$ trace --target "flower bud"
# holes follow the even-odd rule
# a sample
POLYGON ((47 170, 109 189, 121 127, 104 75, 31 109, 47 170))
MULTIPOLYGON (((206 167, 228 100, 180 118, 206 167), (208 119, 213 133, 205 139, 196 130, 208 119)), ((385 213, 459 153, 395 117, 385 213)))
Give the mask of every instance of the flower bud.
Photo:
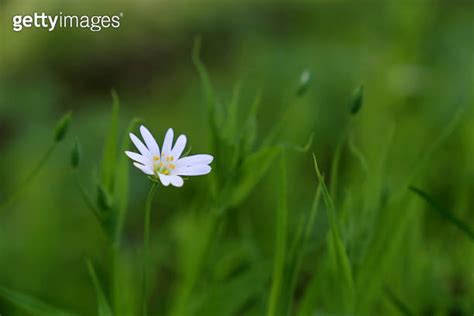
POLYGON ((99 209, 103 211, 107 211, 111 209, 112 207, 112 199, 106 189, 100 184, 99 184, 97 188, 98 189, 97 194, 97 202, 99 209))
POLYGON ((298 97, 299 96, 303 96, 306 93, 312 76, 310 71, 306 69, 306 70, 303 71, 300 77, 299 85, 296 93, 298 97))
POLYGON ((81 155, 80 145, 78 140, 76 139, 71 152, 71 162, 70 160, 71 165, 73 168, 77 168, 79 166, 81 155))
POLYGON ((350 105, 350 111, 352 115, 353 115, 357 114, 362 106, 363 102, 363 85, 362 85, 354 91, 350 105))
POLYGON ((70 124, 71 118, 71 112, 69 112, 63 116, 57 124, 54 133, 54 140, 55 142, 59 142, 63 140, 67 133, 70 124))

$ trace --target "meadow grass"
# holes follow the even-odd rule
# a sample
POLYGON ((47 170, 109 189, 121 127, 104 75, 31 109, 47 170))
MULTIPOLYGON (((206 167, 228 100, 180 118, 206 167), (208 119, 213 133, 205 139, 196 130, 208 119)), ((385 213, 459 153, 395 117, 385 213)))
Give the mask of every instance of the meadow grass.
MULTIPOLYGON (((282 141, 281 136, 290 109, 304 99, 310 80, 296 83, 296 92, 280 113, 274 126, 263 136, 258 135, 257 117, 262 93, 257 93, 249 105, 241 105, 241 85, 237 84, 228 103, 219 102, 208 72, 201 59, 199 38, 192 51, 192 59, 199 75, 206 104, 211 153, 215 156, 212 172, 197 198, 186 202, 186 210, 178 214, 176 219, 148 230, 166 194, 154 183, 147 199, 143 201, 145 215, 143 249, 135 252, 124 246, 124 232, 130 200, 138 198, 130 195, 129 161, 123 153, 130 145, 127 134, 137 128, 139 120, 134 118, 122 132, 120 122, 120 102, 116 92, 112 92, 112 109, 100 166, 93 186, 86 186, 81 183, 80 140, 73 147, 71 160, 78 194, 93 214, 107 241, 101 258, 83 258, 90 277, 90 289, 95 293, 98 315, 269 315, 421 315, 427 306, 435 306, 437 316, 452 308, 453 302, 447 300, 439 305, 426 303, 421 295, 416 298, 409 293, 410 284, 397 280, 404 272, 404 265, 414 268, 413 274, 421 273, 423 266, 416 270, 418 248, 410 249, 409 243, 423 244, 419 231, 422 227, 422 217, 439 215, 445 226, 456 226, 467 244, 474 240, 472 227, 420 188, 410 187, 424 166, 460 123, 460 113, 453 118, 420 156, 399 186, 385 188, 385 177, 396 131, 390 128, 375 160, 370 161, 357 145, 356 116, 363 112, 364 88, 356 89, 346 113, 350 122, 335 147, 329 174, 324 174, 318 163, 318 153, 313 153, 313 137, 304 147, 282 141), (314 178, 313 187, 299 187, 312 193, 314 201, 298 212, 289 201, 289 187, 298 187, 299 181, 290 177, 291 158, 298 154, 314 166, 308 171, 314 178), (246 201, 252 198, 271 206, 273 212, 264 222, 273 235, 269 253, 263 252, 249 222, 252 217, 241 213, 246 201), (163 234, 171 235, 175 240, 174 258, 162 256, 158 245, 168 240, 163 234), (257 186, 267 178, 271 183, 275 198, 269 200, 265 194, 253 196, 257 186), (344 154, 351 162, 352 177, 343 177, 340 168, 344 154), (173 282, 164 277, 163 270, 172 270, 173 282), (421 207, 418 197, 422 198, 428 205, 421 207), (157 189, 157 201, 153 203, 153 195, 157 189), (421 212, 425 208, 436 211, 421 212)), ((24 312, 33 315, 79 315, 80 311, 59 308, 18 290, 0 287, 0 295, 24 312)), ((423 280, 413 284, 420 290, 427 285, 423 280)), ((463 311, 473 307, 472 303, 465 302, 463 311)), ((40 160, 36 173, 46 161, 40 160)))

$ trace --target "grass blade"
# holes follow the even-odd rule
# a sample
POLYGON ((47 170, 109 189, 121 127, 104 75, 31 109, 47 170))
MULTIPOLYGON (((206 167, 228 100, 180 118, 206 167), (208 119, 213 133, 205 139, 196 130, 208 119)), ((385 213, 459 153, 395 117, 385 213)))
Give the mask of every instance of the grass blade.
POLYGON ((276 238, 275 253, 274 266, 271 289, 269 298, 267 315, 270 316, 278 315, 280 310, 279 305, 284 276, 287 246, 288 224, 287 194, 286 171, 285 156, 282 152, 280 165, 281 175, 279 198, 276 217, 276 238))
POLYGON ((130 138, 128 137, 129 133, 136 129, 142 120, 135 118, 130 122, 125 135, 122 142, 116 169, 117 169, 115 176, 114 199, 116 201, 117 213, 117 226, 115 232, 115 242, 119 243, 120 236, 121 236, 125 219, 128 202, 129 180, 129 166, 131 165, 127 156, 123 152, 127 150, 130 144, 130 138))
POLYGON ((385 291, 387 297, 392 303, 400 312, 403 315, 408 316, 412 316, 414 315, 405 303, 400 299, 388 288, 386 288, 385 291))
POLYGON ((231 99, 228 105, 227 110, 226 124, 224 133, 228 139, 236 139, 237 134, 238 130, 238 112, 239 102, 241 87, 241 83, 237 82, 234 87, 231 99))
POLYGON ((38 316, 71 316, 75 314, 64 311, 46 303, 31 295, 4 287, 0 285, 0 296, 4 298, 16 306, 20 308, 26 312, 38 316))
POLYGON ((336 197, 337 185, 338 180, 339 176, 339 168, 341 157, 343 146, 345 142, 345 137, 342 137, 337 146, 332 160, 330 178, 330 191, 331 196, 336 197))
POLYGON ((357 146, 355 142, 354 137, 353 135, 349 135, 348 140, 348 147, 350 151, 360 164, 363 171, 366 176, 369 174, 369 169, 367 161, 363 153, 357 146))
POLYGON ((337 284, 339 285, 343 300, 343 308, 346 313, 352 313, 354 309, 355 299, 355 288, 352 273, 352 268, 344 245, 340 233, 339 225, 336 217, 334 205, 322 175, 319 170, 315 155, 313 154, 314 165, 317 176, 322 188, 322 193, 326 208, 330 229, 330 233, 328 241, 330 251, 335 269, 337 284))
POLYGON ((452 119, 448 123, 435 140, 423 153, 419 158, 415 160, 410 176, 406 180, 404 184, 401 188, 402 192, 406 192, 406 188, 413 182, 413 180, 422 170, 428 163, 432 156, 436 151, 446 140, 454 131, 463 117, 463 115, 466 111, 465 107, 460 107, 458 111, 454 114, 452 119))
POLYGON ((98 307, 98 315, 101 316, 111 316, 113 315, 109 304, 103 291, 92 264, 88 259, 86 263, 86 264, 92 281, 95 289, 98 307))
POLYGON ((250 155, 243 164, 239 173, 241 176, 240 181, 233 191, 229 201, 229 206, 234 206, 243 200, 252 190, 266 172, 277 155, 281 152, 281 147, 273 146, 260 149, 260 150, 250 155))
POLYGON ((300 232, 299 229, 296 236, 296 241, 301 238, 301 242, 298 242, 297 246, 299 246, 299 251, 294 250, 289 252, 294 254, 290 256, 290 260, 293 260, 292 266, 289 270, 290 275, 289 286, 288 315, 292 315, 292 304, 296 286, 301 267, 306 250, 313 230, 314 224, 318 211, 321 198, 322 190, 321 182, 317 188, 314 197, 310 212, 308 218, 304 221, 304 225, 300 232))
POLYGON ((219 217, 212 213, 214 215, 202 217, 196 212, 191 211, 182 217, 177 224, 175 229, 177 240, 177 269, 179 277, 173 298, 170 306, 168 315, 172 316, 193 315, 191 306, 189 302, 196 284, 202 276, 202 272, 205 264, 208 252, 215 235, 219 217))
POLYGON ((214 92, 211 81, 209 77, 208 73, 200 57, 201 43, 201 38, 195 38, 192 54, 192 59, 198 73, 202 86, 205 96, 208 112, 208 117, 212 138, 213 136, 214 146, 218 145, 217 144, 217 140, 219 137, 219 132, 217 127, 216 118, 216 105, 214 92))
POLYGON ((205 316, 210 315, 237 315, 242 314, 241 310, 245 305, 246 303, 259 296, 270 276, 270 267, 269 262, 261 262, 263 263, 258 263, 251 267, 246 271, 229 280, 227 280, 220 285, 214 287, 206 298, 197 315, 205 316))
POLYGON ((413 186, 410 186, 409 189, 413 192, 419 196, 424 200, 430 205, 432 210, 435 211, 445 219, 455 226, 460 230, 466 234, 474 242, 474 232, 468 225, 458 218, 450 211, 446 209, 441 206, 431 197, 423 191, 413 186))
POLYGON ((200 57, 201 43, 201 38, 195 38, 192 54, 192 59, 195 66, 198 72, 199 77, 200 77, 204 92, 205 92, 206 101, 208 108, 209 112, 213 114, 215 113, 215 104, 214 91, 207 71, 200 57))
POLYGON ((243 154, 246 155, 250 153, 255 143, 256 138, 257 134, 257 120, 256 116, 260 105, 261 99, 261 92, 259 91, 256 95, 251 106, 246 120, 243 137, 242 138, 242 143, 241 147, 243 148, 243 154))

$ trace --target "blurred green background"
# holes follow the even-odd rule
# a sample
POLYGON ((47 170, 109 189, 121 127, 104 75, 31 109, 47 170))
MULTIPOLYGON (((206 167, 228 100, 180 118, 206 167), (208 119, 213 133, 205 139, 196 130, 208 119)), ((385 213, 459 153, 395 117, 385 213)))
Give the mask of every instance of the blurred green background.
MULTIPOLYGON (((245 118, 256 95, 262 95, 257 117, 255 152, 282 118, 282 128, 273 144, 285 144, 285 148, 304 145, 312 132, 314 137, 308 152, 287 149, 288 249, 310 209, 317 183, 311 155, 314 151, 331 192, 355 287, 348 298, 331 261, 331 241, 325 207, 322 202, 307 247, 296 250, 304 255, 288 310, 279 306, 277 315, 464 315, 474 314, 474 243, 468 237, 407 188, 409 184, 420 188, 470 227, 474 227, 474 7, 470 1, 423 1, 400 3, 305 1, 30 1, 2 0, 0 4, 0 198, 3 202, 27 176, 50 145, 55 124, 65 111, 74 111, 70 131, 36 179, 22 193, 20 199, 0 213, 0 285, 26 293, 81 315, 96 315, 96 295, 84 261, 91 259, 116 315, 139 315, 143 208, 150 182, 138 170, 130 168, 129 204, 121 246, 119 295, 110 292, 110 257, 107 237, 80 197, 69 161, 74 138, 78 137, 82 151, 79 179, 87 191, 94 197, 111 111, 111 89, 115 89, 120 99, 120 134, 123 138, 130 119, 140 117, 161 143, 167 127, 187 135, 192 154, 209 152, 217 157, 213 164, 231 165, 232 151, 223 154, 223 142, 213 143, 204 93, 191 57, 194 38, 202 37, 201 57, 212 79, 217 104, 227 109, 237 84, 240 88, 236 132, 246 132, 245 118), (18 33, 12 31, 11 16, 36 12, 123 15, 120 28, 94 32, 70 29, 53 31, 26 29, 18 33), (353 90, 364 84, 364 103, 358 115, 350 116, 349 106, 353 90), (295 97, 301 73, 308 68, 313 75, 305 96, 295 97)), ((271 165, 240 202, 225 206, 228 192, 220 188, 227 171, 238 179, 238 164, 210 176, 188 179, 182 189, 160 187, 154 202, 152 217, 153 288, 149 302, 150 315, 266 315, 272 286, 277 212, 282 169, 277 158, 268 161, 271 165), (225 210, 214 222, 216 204, 225 210)), ((32 315, 4 298, 0 302, 1 315, 32 315)))

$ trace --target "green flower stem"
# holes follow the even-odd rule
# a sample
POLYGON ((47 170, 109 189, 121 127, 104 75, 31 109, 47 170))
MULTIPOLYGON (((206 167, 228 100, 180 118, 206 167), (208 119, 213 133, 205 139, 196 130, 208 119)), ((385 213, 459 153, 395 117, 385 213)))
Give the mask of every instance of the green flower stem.
POLYGON ((300 99, 297 97, 293 97, 281 111, 279 115, 279 117, 271 130, 264 140, 262 144, 262 146, 270 146, 275 140, 278 135, 282 130, 286 121, 286 119, 289 114, 291 109, 296 106, 299 101, 300 103, 300 99))
POLYGON ((102 221, 102 217, 99 211, 95 206, 90 197, 87 193, 85 189, 82 185, 79 178, 79 174, 76 170, 75 173, 75 183, 79 192, 81 197, 86 205, 91 211, 97 219, 100 225, 102 221))
POLYGON ((153 182, 147 197, 145 208, 144 229, 144 252, 143 275, 143 314, 144 316, 148 315, 147 306, 149 287, 149 264, 150 258, 149 260, 150 237, 150 229, 151 207, 152 201, 157 188, 157 183, 153 182))
MULTIPOLYGON (((112 308, 116 308, 116 299, 118 291, 117 272, 118 261, 119 253, 119 244, 117 239, 112 239, 108 238, 109 242, 109 257, 111 269, 110 270, 110 279, 109 288, 111 292, 111 304, 112 308)), ((103 230, 105 235, 108 233, 103 228, 103 217, 101 213, 94 204, 93 200, 90 197, 81 183, 78 170, 76 168, 74 171, 75 184, 82 199, 86 205, 96 218, 99 224, 103 230)))
POLYGON ((32 171, 12 194, 8 197, 4 203, 0 205, 0 210, 1 210, 9 206, 16 201, 23 191, 32 180, 36 177, 48 160, 53 152, 58 142, 54 142, 45 153, 32 171))

